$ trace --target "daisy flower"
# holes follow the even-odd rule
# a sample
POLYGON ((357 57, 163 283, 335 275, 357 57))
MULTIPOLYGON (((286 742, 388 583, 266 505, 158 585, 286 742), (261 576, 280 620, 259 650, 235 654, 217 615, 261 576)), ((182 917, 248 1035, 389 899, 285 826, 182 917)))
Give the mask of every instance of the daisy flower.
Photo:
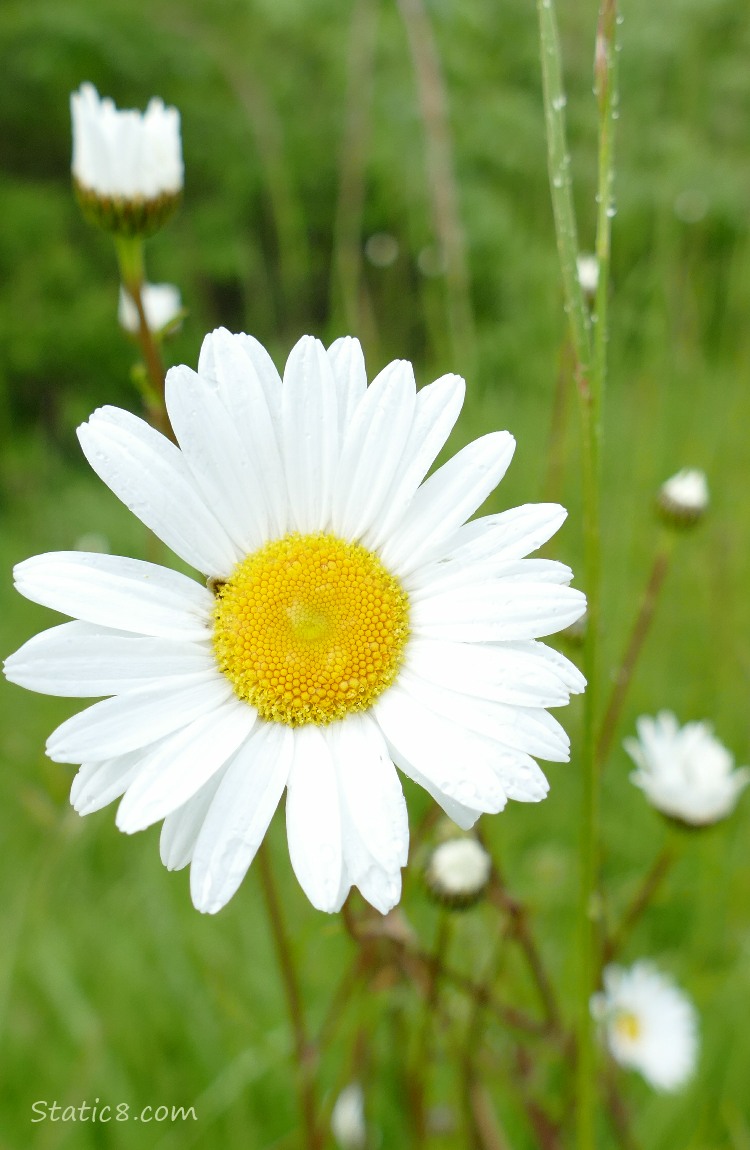
POLYGON ((285 789, 289 850, 295 873, 313 905, 329 912, 340 908, 352 884, 384 914, 398 901, 408 845, 407 811, 395 766, 426 789, 462 829, 515 800, 538 802, 549 787, 533 756, 566 761, 569 739, 545 708, 562 705, 585 685, 576 667, 537 639, 570 624, 584 610, 584 595, 568 587, 572 571, 556 561, 523 558, 557 531, 566 514, 558 505, 528 505, 467 522, 500 480, 513 456, 514 440, 507 432, 490 433, 470 444, 422 482, 456 421, 464 396, 464 380, 449 374, 417 392, 411 364, 390 363, 368 387, 360 344, 346 337, 328 348, 306 336, 292 349, 282 378, 257 340, 219 330, 204 340, 197 373, 182 365, 168 372, 165 400, 178 447, 132 414, 112 407, 99 408, 78 433, 91 466, 129 508, 184 561, 207 577, 207 584, 152 563, 106 555, 69 552, 40 555, 18 565, 16 587, 28 598, 76 618, 35 637, 5 663, 9 679, 31 689, 59 695, 110 696, 64 722, 49 738, 46 752, 56 762, 81 764, 70 796, 78 812, 89 813, 121 797, 116 824, 129 834, 164 819, 160 853, 169 869, 191 864, 191 896, 200 911, 216 912, 235 894, 285 789))
POLYGON ((682 469, 663 483, 658 492, 657 505, 663 517, 670 523, 677 526, 691 526, 703 516, 709 504, 709 492, 707 480, 704 472, 697 469, 682 469))
POLYGON ((735 770, 733 757, 712 732, 711 726, 704 722, 689 723, 680 728, 674 714, 663 710, 654 718, 642 715, 637 721, 638 738, 625 739, 624 747, 639 769, 631 774, 631 781, 642 790, 651 804, 663 814, 692 826, 708 825, 728 816, 734 809, 739 795, 750 780, 750 770, 746 767, 735 770))
POLYGON ((638 1070, 655 1090, 676 1091, 693 1075, 697 1058, 698 1044, 696 1011, 687 996, 649 962, 639 961, 628 970, 615 966, 606 967, 603 975, 604 991, 592 997, 592 1015, 601 1023, 610 1053, 620 1065, 638 1070))
POLYGON ((101 98, 92 83, 84 83, 71 97, 71 108, 73 143, 72 166, 73 182, 84 213, 90 221, 108 230, 128 235, 146 234, 159 228, 177 207, 183 186, 183 167, 179 112, 173 107, 166 107, 160 99, 153 97, 144 113, 134 110, 118 110, 110 98, 101 98))
POLYGON ((470 836, 450 838, 436 846, 430 855, 425 870, 425 878, 428 888, 437 901, 454 908, 463 908, 473 905, 481 897, 490 879, 492 864, 490 856, 478 840, 470 836))

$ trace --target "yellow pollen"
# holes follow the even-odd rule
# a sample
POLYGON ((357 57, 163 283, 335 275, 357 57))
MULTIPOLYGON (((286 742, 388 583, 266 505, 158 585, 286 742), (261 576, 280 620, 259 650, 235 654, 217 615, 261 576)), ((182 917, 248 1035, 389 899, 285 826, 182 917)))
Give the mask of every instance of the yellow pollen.
POLYGON ((622 1010, 617 1013, 614 1022, 615 1028, 621 1038, 628 1041, 637 1041, 641 1033, 641 1025, 639 1019, 633 1012, 622 1010))
POLYGON ((408 635, 408 598, 397 579, 387 572, 376 555, 361 546, 324 533, 301 535, 294 533, 270 543, 242 560, 226 582, 216 586, 213 645, 220 668, 231 681, 236 695, 255 706, 262 718, 295 726, 312 723, 323 725, 368 708, 396 678, 408 635))

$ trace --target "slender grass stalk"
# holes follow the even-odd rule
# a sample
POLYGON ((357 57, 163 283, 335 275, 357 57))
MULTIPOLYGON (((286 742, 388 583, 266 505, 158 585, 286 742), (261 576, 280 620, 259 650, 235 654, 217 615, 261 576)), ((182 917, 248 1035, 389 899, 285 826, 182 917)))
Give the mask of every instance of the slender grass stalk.
POLYGON ((616 957, 627 941, 631 932, 645 911, 677 858, 679 845, 676 835, 673 833, 653 862, 623 916, 622 921, 604 945, 602 956, 602 965, 606 965, 616 957))
POLYGON ((596 253, 599 260, 599 279, 593 324, 590 319, 577 273, 578 242, 565 128, 565 104, 560 43, 553 0, 538 0, 544 100, 551 192, 566 309, 575 357, 575 372, 582 423, 582 465, 586 593, 588 600, 588 621, 584 657, 588 687, 585 701, 582 760, 581 839, 578 935, 576 1102, 577 1143, 579 1150, 594 1150, 596 1143, 596 1118, 595 1059, 589 1004, 598 970, 599 805, 599 785, 596 752, 596 727, 599 691, 598 656, 600 621, 601 556, 600 551, 600 483, 603 394, 606 376, 608 280, 612 207, 614 122, 617 108, 615 58, 616 0, 602 0, 597 30, 595 64, 595 84, 599 113, 599 167, 596 253))
POLYGON ((345 104, 346 111, 339 171, 339 191, 334 225, 333 276, 330 307, 331 315, 342 314, 348 331, 363 332, 363 319, 361 303, 362 225, 365 196, 365 181, 378 19, 378 0, 356 0, 352 13, 347 66, 347 92, 345 104))
POLYGON ((258 866, 263 894, 280 969, 294 1041, 295 1055, 295 1068, 300 1109, 304 1132, 304 1150, 320 1150, 322 1143, 321 1132, 317 1124, 317 1110, 314 1079, 315 1049, 308 1037, 303 1008, 301 990, 268 854, 268 848, 265 841, 258 850, 258 866))
POLYGON ((423 0, 396 0, 405 27, 416 80, 425 138, 427 175, 435 233, 445 264, 447 318, 453 358, 461 365, 461 373, 469 377, 473 375, 476 353, 474 320, 470 292, 470 282, 465 238, 459 210, 448 109, 448 99, 437 47, 428 15, 423 0))

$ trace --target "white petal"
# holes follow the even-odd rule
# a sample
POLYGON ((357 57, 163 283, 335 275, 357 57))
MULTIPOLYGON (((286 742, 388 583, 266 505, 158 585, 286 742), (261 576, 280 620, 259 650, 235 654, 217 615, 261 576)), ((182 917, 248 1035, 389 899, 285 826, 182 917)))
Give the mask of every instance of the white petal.
POLYGON ((35 636, 5 661, 5 674, 9 680, 26 688, 52 695, 85 697, 113 695, 141 686, 144 680, 156 681, 210 671, 215 668, 215 659, 209 645, 133 635, 77 621, 47 630, 35 636))
POLYGON ((208 636, 214 598, 206 588, 178 572, 138 560, 109 555, 74 551, 49 553, 29 558, 15 567, 14 574, 17 589, 28 599, 87 622, 125 631, 180 640, 205 640, 208 636))
POLYGON ((294 759, 289 777, 286 810, 287 832, 291 862, 299 882, 313 906, 320 910, 331 912, 339 910, 346 892, 342 890, 343 860, 341 834, 341 819, 338 784, 334 762, 326 740, 318 728, 310 725, 294 729, 294 759))
POLYGON ((367 390, 367 380, 364 356, 358 339, 348 336, 337 339, 328 349, 327 353, 333 372, 337 388, 340 432, 343 438, 350 423, 356 406, 367 390))
POLYGON ((496 432, 484 436, 471 443, 435 472, 417 491, 406 513, 393 534, 383 545, 381 556, 384 566, 400 577, 407 575, 423 562, 441 552, 442 545, 468 517, 474 513, 501 480, 510 462, 515 446, 515 439, 507 432, 496 432))
POLYGON ((170 421, 196 484, 206 502, 240 551, 244 553, 256 550, 268 536, 269 520, 262 487, 254 461, 241 441, 230 415, 211 385, 186 366, 171 368, 166 378, 166 400, 170 421))
POLYGON ((251 731, 257 717, 254 709, 239 699, 233 697, 208 713, 194 719, 160 744, 153 752, 146 756, 136 777, 127 790, 118 810, 117 825, 123 832, 130 833, 143 829, 168 815, 186 802, 227 762, 251 731))
POLYGON ((144 422, 128 412, 112 407, 99 408, 77 431, 85 455, 93 469, 127 507, 180 557, 206 575, 229 575, 241 555, 213 513, 208 508, 199 493, 187 463, 178 448, 144 422))
POLYGON ((558 651, 536 640, 502 643, 503 648, 512 649, 523 654, 529 654, 555 670, 572 695, 582 693, 586 687, 586 680, 577 667, 568 659, 558 651))
POLYGON ((416 639, 412 638, 406 649, 405 666, 423 679, 449 689, 508 704, 535 707, 561 706, 568 703, 571 689, 555 668, 530 652, 520 651, 512 644, 470 644, 416 639))
POLYGON ((523 752, 517 759, 528 766, 532 761, 527 757, 533 755, 553 761, 568 761, 570 745, 567 734, 557 721, 543 709, 509 706, 438 686, 403 669, 398 681, 400 685, 426 706, 440 714, 450 716, 451 720, 510 748, 523 752))
POLYGON ((332 369, 322 344, 311 337, 303 337, 291 351, 285 370, 282 394, 282 450, 294 528, 302 533, 320 531, 327 527, 330 517, 333 486, 338 460, 338 423, 336 390, 332 369))
POLYGON ((432 783, 436 790, 468 808, 493 813, 500 811, 505 806, 506 795, 497 773, 497 765, 507 754, 502 747, 485 740, 430 710, 400 686, 400 682, 384 693, 373 706, 374 714, 390 746, 399 756, 398 762, 406 761, 432 783))
POLYGON ((171 682, 165 686, 153 683, 123 695, 97 703, 67 720, 50 735, 47 744, 47 755, 57 762, 82 762, 91 758, 103 759, 121 755, 145 746, 186 725, 198 716, 216 709, 233 695, 229 680, 215 670, 207 675, 194 676, 189 685, 174 686, 171 682))
POLYGON ((409 833, 407 809, 398 775, 390 759, 383 735, 371 716, 354 714, 341 722, 332 724, 326 731, 335 759, 342 801, 349 815, 352 827, 374 859, 390 873, 407 864, 409 833))
POLYGON ((189 864, 192 859, 197 839, 214 795, 225 772, 226 768, 217 771, 198 791, 179 808, 166 816, 160 836, 160 855, 163 865, 169 870, 180 870, 189 864))
POLYGON ((416 385, 411 364, 405 361, 393 361, 377 376, 360 401, 344 434, 342 451, 334 491, 331 523, 334 531, 346 538, 357 539, 363 535, 381 508, 390 488, 407 440, 413 417, 416 395, 416 385))
POLYGON ((80 816, 87 815, 101 809, 122 795, 136 774, 144 753, 140 750, 125 755, 102 761, 92 761, 82 764, 72 783, 70 797, 71 804, 80 816))
POLYGON ((501 555, 503 559, 521 558, 536 550, 557 532, 567 516, 566 509, 557 504, 527 504, 469 522, 460 527, 447 543, 445 557, 469 563, 495 555, 501 555))
POLYGON ((379 549, 384 543, 405 514, 414 494, 448 438, 462 408, 465 392, 465 381, 457 375, 446 375, 418 391, 414 416, 405 448, 381 511, 366 536, 366 545, 372 549, 379 549))
POLYGON ((523 559, 503 561, 494 556, 466 564, 460 561, 442 560, 422 566, 408 576, 403 585, 413 603, 447 591, 462 591, 469 596, 473 595, 477 585, 491 579, 506 582, 549 583, 561 585, 568 585, 574 576, 569 567, 557 561, 542 559, 523 559))
POLYGON ((412 605, 410 623, 415 637, 466 642, 527 639, 555 633, 572 623, 583 614, 586 604, 585 595, 572 588, 543 583, 535 584, 505 582, 498 580, 487 580, 485 584, 474 588, 470 596, 464 588, 458 592, 448 591, 412 605))
POLYGON ((282 724, 259 722, 252 734, 244 743, 227 768, 199 835, 192 858, 191 889, 194 906, 203 913, 215 913, 225 905, 237 890, 256 854, 287 783, 294 750, 294 733, 282 724))
POLYGON ((199 372, 215 383, 221 400, 249 457, 256 462, 257 480, 262 492, 271 536, 275 538, 284 535, 290 526, 287 487, 280 447, 281 425, 281 380, 265 350, 250 335, 232 335, 224 329, 219 329, 204 339, 199 364, 199 372))

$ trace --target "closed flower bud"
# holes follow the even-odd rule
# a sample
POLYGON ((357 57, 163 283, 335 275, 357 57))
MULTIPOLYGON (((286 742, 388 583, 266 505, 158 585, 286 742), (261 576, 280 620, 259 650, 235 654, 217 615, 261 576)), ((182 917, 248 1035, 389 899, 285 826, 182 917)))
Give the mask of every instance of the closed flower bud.
POLYGON ((663 518, 671 525, 681 527, 690 526, 697 522, 706 510, 709 502, 709 494, 705 473, 696 469, 683 469, 669 479, 661 486, 658 496, 658 506, 663 518))
MULTIPOLYGON (((182 311, 180 292, 173 284, 144 284, 141 290, 142 301, 148 327, 151 332, 160 333, 165 329, 178 327, 182 311)), ((118 320, 123 329, 131 334, 137 335, 139 328, 139 316, 135 303, 125 288, 121 286, 118 309, 118 320)))
POLYGON ((484 892, 489 880, 491 871, 491 858, 475 837, 452 837, 437 846, 431 853, 425 871, 425 880, 433 897, 442 904, 455 909, 467 908, 477 902, 484 892))
POLYGON ((101 99, 92 84, 85 83, 71 97, 73 140, 72 174, 77 197, 87 220, 105 230, 124 236, 145 236, 159 229, 173 213, 179 204, 183 183, 183 170, 179 112, 156 98, 152 99, 144 114, 134 110, 118 110, 110 98, 101 99))

